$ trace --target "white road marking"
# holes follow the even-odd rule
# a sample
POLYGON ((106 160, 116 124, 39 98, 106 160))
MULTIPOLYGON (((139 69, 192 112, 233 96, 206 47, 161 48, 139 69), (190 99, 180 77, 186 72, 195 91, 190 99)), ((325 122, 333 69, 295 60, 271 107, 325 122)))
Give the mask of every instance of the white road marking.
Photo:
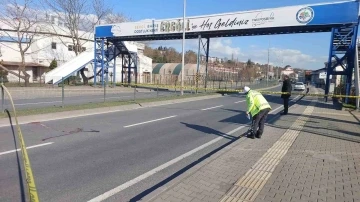
POLYGON ((222 107, 224 105, 220 105, 218 106, 212 107, 204 109, 200 109, 204 111, 216 108, 222 107))
POLYGON ((300 95, 296 96, 293 100, 292 98, 291 102, 296 102, 297 101, 297 97, 298 98, 302 95, 300 95))
MULTIPOLYGON (((270 111, 273 112, 274 112, 284 107, 282 106, 280 106, 272 110, 270 111)), ((296 96, 293 100, 292 98, 291 102, 295 102, 298 97, 300 97, 300 95, 296 96)), ((290 109, 292 106, 289 106, 290 109)))
POLYGON ((284 106, 280 106, 276 108, 272 110, 270 111, 273 112, 274 112, 282 108, 284 106))
MULTIPOLYGON (((27 147, 26 148, 26 149, 30 149, 39 147, 49 145, 54 143, 55 142, 51 142, 47 143, 36 145, 31 146, 27 147)), ((13 153, 17 151, 19 151, 22 149, 15 149, 17 150, 13 150, 2 152, 1 151, 0 156, 6 154, 13 153)))
POLYGON ((233 102, 236 103, 240 103, 245 101, 247 100, 240 100, 242 101, 233 102))
POLYGON ((139 125, 153 122, 162 120, 172 118, 178 116, 176 115, 172 116, 171 116, 158 119, 148 121, 135 124, 124 126, 124 128, 126 128, 139 125))
MULTIPOLYGON (((219 141, 225 137, 218 137, 194 149, 175 158, 151 170, 129 181, 125 183, 94 198, 87 202, 98 202, 103 201, 108 198, 135 184, 145 179, 174 164, 178 162, 207 147, 219 141)), ((225 134, 230 135, 240 130, 246 126, 241 126, 237 128, 225 134)))

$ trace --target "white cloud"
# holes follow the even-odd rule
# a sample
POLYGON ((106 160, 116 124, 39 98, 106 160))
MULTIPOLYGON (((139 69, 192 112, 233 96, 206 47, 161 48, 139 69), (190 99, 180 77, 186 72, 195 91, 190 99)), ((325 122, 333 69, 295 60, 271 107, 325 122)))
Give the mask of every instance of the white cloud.
POLYGON ((269 63, 272 65, 282 66, 289 65, 299 68, 310 68, 318 65, 318 68, 322 68, 322 64, 326 61, 326 56, 318 57, 314 57, 310 55, 305 54, 299 50, 292 49, 288 49, 270 48, 269 53, 267 49, 254 48, 258 46, 249 46, 253 48, 246 53, 245 57, 240 58, 243 60, 251 59, 255 62, 263 64, 267 64, 268 60, 268 53, 269 55, 269 63))
POLYGON ((223 39, 223 43, 226 45, 231 45, 232 43, 233 42, 229 39, 223 39))
POLYGON ((231 40, 229 39, 223 40, 225 39, 212 39, 210 42, 210 55, 222 57, 231 57, 232 55, 235 57, 239 57, 243 55, 239 47, 233 47, 229 45, 232 44, 231 40))
MULTIPOLYGON (((234 54, 234 57, 239 57, 242 55, 241 50, 239 47, 232 47, 232 43, 231 39, 212 38, 214 39, 210 39, 210 49, 209 54, 210 56, 223 57, 230 57, 234 54)), ((182 49, 182 40, 173 40, 171 41, 157 41, 151 42, 151 46, 153 47, 162 46, 173 47, 179 51, 183 50, 182 49)), ((196 39, 189 39, 191 40, 186 40, 185 45, 185 49, 188 50, 193 50, 197 53, 198 45, 198 40, 196 39)), ((201 51, 203 55, 204 53, 202 46, 201 45, 201 51)), ((203 43, 207 43, 205 39, 203 39, 203 43)))
MULTIPOLYGON (((268 60, 268 49, 259 47, 258 45, 252 45, 247 48, 240 48, 235 46, 229 38, 212 38, 210 41, 210 51, 209 55, 217 57, 227 57, 231 59, 232 55, 240 61, 246 61, 249 59, 257 63, 263 64, 267 64, 268 60)), ((299 50, 293 49, 289 49, 271 48, 270 51, 269 63, 272 65, 283 66, 287 65, 291 65, 292 67, 310 69, 322 68, 324 63, 327 59, 327 56, 316 57, 306 54, 299 50)), ((179 51, 183 50, 182 49, 182 40, 175 40, 171 41, 157 41, 151 42, 153 47, 162 46, 173 47, 179 51)), ((192 50, 197 52, 198 44, 198 39, 192 39, 190 40, 186 40, 185 45, 185 50, 192 50)), ((202 47, 201 48, 201 53, 204 54, 202 47)), ((205 38, 202 42, 206 42, 205 38)))

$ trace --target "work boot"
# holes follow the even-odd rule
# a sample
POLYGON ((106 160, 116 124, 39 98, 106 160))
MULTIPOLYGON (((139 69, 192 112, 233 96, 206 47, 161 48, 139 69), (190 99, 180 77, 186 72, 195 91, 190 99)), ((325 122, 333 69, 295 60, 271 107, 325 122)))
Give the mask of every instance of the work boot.
POLYGON ((256 135, 255 136, 255 137, 260 139, 262 135, 262 132, 261 131, 257 131, 256 135))
POLYGON ((255 139, 255 134, 253 132, 249 132, 247 136, 248 138, 255 139))

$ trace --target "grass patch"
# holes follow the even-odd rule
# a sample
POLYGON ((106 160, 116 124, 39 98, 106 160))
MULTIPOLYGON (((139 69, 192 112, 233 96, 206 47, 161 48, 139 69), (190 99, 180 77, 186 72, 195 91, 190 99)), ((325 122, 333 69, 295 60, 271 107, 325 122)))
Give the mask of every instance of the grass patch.
POLYGON ((351 109, 356 109, 356 106, 351 104, 342 103, 342 105, 344 108, 351 109))
MULTIPOLYGON (((217 93, 202 93, 200 94, 187 94, 182 96, 178 95, 172 96, 164 96, 151 98, 147 98, 137 99, 135 103, 134 100, 122 101, 111 101, 96 103, 89 103, 73 105, 65 105, 64 108, 60 107, 61 106, 53 107, 49 107, 34 109, 24 109, 16 110, 18 116, 27 116, 31 115, 48 114, 52 113, 68 111, 81 110, 98 108, 109 107, 119 106, 126 105, 141 103, 155 102, 159 101, 174 100, 194 97, 198 97, 211 95, 215 95, 217 93)), ((1 115, 0 113, 0 118, 7 118, 7 117, 6 113, 2 113, 1 115)), ((13 113, 11 109, 11 114, 13 117, 13 113)))

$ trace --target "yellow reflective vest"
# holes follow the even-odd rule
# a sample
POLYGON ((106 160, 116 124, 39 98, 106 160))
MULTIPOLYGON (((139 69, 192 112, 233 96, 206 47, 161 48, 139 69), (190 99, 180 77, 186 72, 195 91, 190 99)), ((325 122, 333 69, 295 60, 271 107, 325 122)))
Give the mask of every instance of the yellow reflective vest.
POLYGON ((270 109, 272 108, 262 94, 256 91, 252 90, 250 90, 247 95, 246 98, 247 106, 248 106, 247 110, 251 115, 253 117, 258 114, 261 110, 269 108, 270 109))

